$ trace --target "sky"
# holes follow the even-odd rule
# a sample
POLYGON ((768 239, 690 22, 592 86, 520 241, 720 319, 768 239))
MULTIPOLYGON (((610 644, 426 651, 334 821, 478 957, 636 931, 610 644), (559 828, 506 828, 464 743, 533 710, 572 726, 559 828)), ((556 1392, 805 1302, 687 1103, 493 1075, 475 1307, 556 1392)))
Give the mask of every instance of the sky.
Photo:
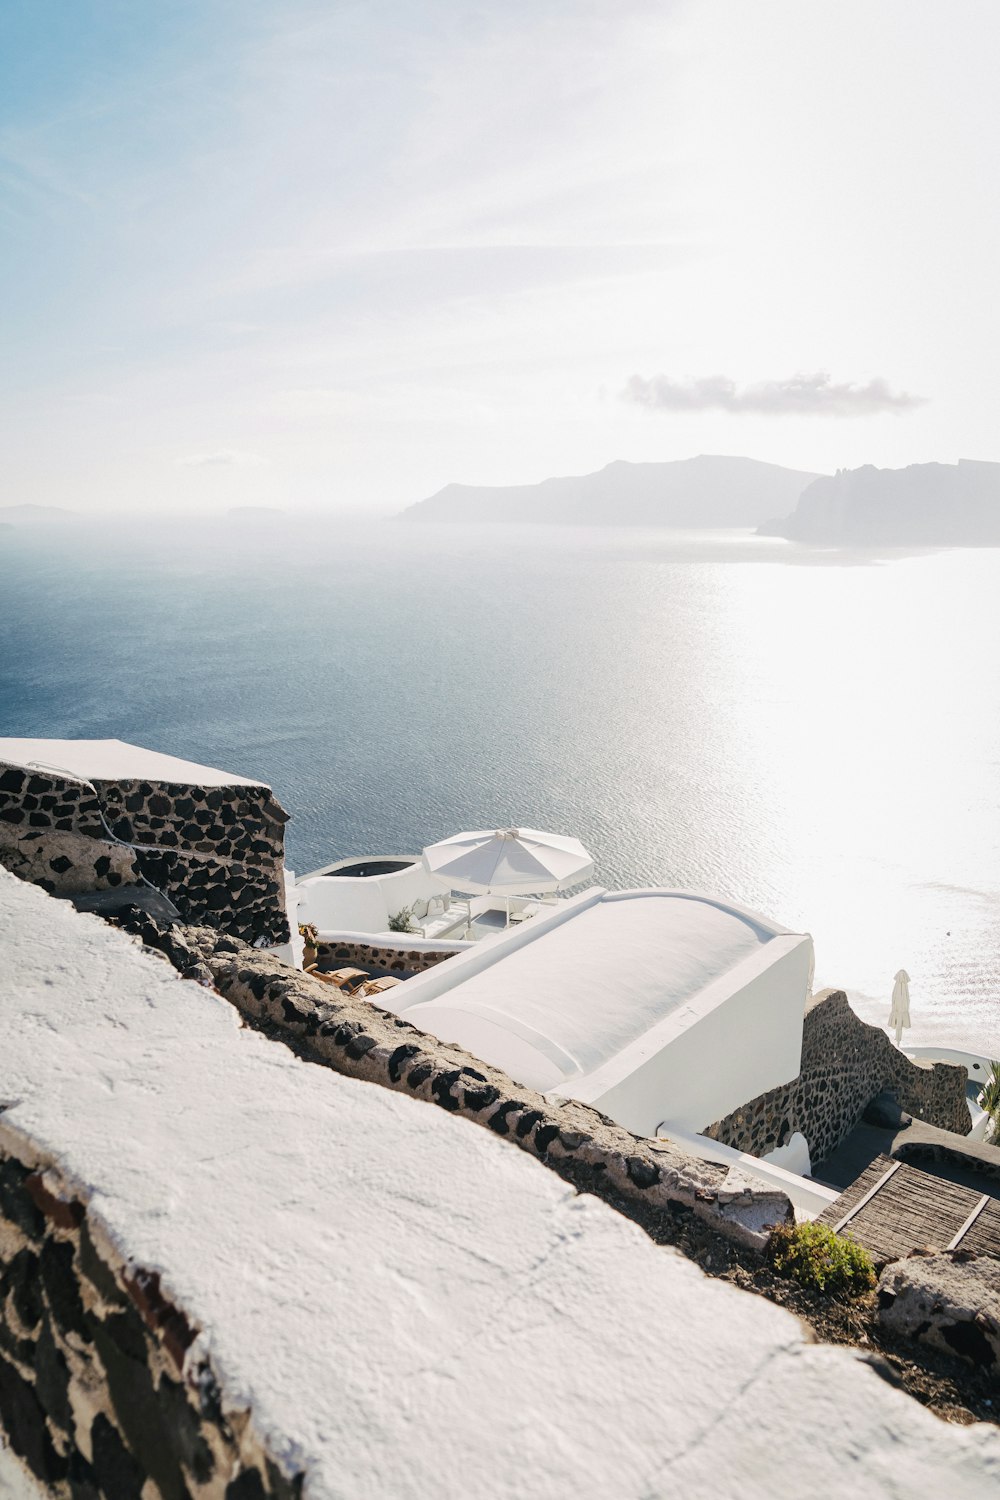
POLYGON ((499 5, 460 0, 283 0, 4 0, 0 13, 0 377, 5 479, 0 504, 53 504, 79 509, 221 511, 242 504, 391 513, 449 483, 508 484, 594 470, 608 463, 738 453, 807 470, 1000 457, 995 414, 1000 202, 995 185, 1000 96, 995 84, 1000 8, 990 0, 515 0, 499 5))

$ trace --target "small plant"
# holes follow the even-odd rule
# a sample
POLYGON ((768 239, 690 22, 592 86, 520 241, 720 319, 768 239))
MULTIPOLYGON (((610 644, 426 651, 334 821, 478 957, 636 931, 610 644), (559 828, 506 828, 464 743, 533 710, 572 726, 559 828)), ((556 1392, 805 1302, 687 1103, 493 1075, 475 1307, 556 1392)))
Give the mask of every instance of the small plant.
POLYGON ((1000 1125, 1000 1060, 990 1060, 990 1072, 979 1098, 980 1107, 985 1111, 991 1121, 990 1134, 992 1139, 996 1139, 1000 1125))
POLYGON ((766 1248, 767 1259, 777 1273, 795 1280, 804 1287, 828 1295, 859 1295, 872 1289, 876 1283, 875 1267, 867 1251, 851 1237, 837 1235, 830 1227, 814 1222, 780 1226, 772 1232, 766 1248))
POLYGON ((388 917, 388 930, 393 932, 410 933, 415 931, 412 925, 412 907, 406 906, 388 917))
POLYGON ((304 943, 303 962, 303 967, 307 968, 316 963, 318 956, 318 931, 314 924, 299 924, 299 933, 304 943))

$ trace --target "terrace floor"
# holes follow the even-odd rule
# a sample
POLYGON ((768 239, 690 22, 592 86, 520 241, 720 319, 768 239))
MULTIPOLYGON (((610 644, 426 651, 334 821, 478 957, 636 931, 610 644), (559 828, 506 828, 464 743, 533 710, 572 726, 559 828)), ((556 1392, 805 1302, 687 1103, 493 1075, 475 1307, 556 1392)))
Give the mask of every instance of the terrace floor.
POLYGON ((983 1181, 984 1177, 994 1179, 1000 1196, 1000 1151, 997 1147, 915 1120, 903 1127, 881 1127, 861 1122, 826 1160, 814 1165, 813 1176, 824 1184, 845 1191, 860 1177, 876 1159, 883 1156, 916 1164, 918 1158, 943 1179, 978 1189, 982 1192, 992 1191, 983 1181))

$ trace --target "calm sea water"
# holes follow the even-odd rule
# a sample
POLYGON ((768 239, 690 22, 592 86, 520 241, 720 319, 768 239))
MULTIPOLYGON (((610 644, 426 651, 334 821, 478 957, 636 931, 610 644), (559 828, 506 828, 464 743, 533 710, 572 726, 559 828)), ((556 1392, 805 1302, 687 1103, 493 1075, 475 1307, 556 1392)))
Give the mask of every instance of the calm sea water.
POLYGON ((287 845, 299 872, 346 854, 407 852, 462 828, 518 823, 578 834, 597 857, 599 878, 611 888, 662 882, 724 893, 815 936, 818 982, 845 986, 865 1018, 882 1023, 897 967, 912 975, 913 1042, 942 1042, 1000 1054, 1000 550, 888 555, 819 552, 739 533, 485 527, 461 530, 405 524, 227 520, 185 529, 154 523, 0 533, 0 734, 121 738, 267 780, 293 815, 287 845))

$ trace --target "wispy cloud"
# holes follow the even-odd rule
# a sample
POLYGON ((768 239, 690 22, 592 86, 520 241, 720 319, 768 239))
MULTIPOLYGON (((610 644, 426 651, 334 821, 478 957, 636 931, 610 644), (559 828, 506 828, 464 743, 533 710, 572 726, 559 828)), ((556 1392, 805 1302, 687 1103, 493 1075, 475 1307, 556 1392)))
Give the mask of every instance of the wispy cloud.
POLYGON ((264 461, 261 455, 252 452, 228 449, 213 451, 188 455, 177 460, 180 465, 186 467, 198 467, 255 466, 264 461))
POLYGON ((834 382, 828 374, 820 372, 812 374, 798 374, 788 379, 739 386, 733 379, 720 375, 681 381, 662 374, 647 378, 637 374, 630 377, 621 393, 622 399, 653 411, 676 412, 719 410, 737 414, 748 413, 770 415, 794 414, 845 417, 911 410, 924 403, 926 398, 891 389, 884 377, 874 377, 866 383, 834 382))

